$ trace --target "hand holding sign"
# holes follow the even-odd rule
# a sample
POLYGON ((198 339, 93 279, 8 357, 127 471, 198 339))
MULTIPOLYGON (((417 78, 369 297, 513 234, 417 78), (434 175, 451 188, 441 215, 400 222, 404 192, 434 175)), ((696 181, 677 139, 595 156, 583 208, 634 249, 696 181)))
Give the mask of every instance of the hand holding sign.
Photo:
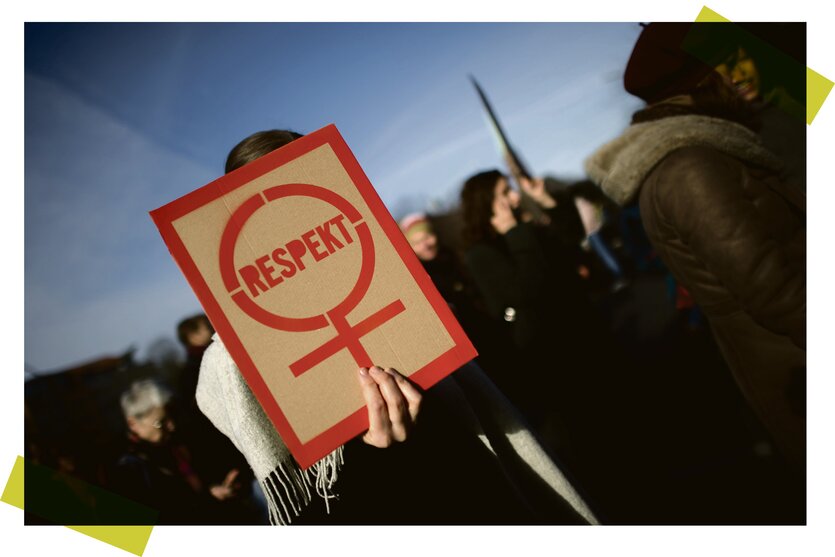
POLYGON ((251 390, 298 463, 305 469, 356 435, 375 446, 387 446, 407 439, 420 407, 420 393, 414 384, 426 389, 477 354, 334 126, 330 126, 262 154, 209 184, 151 213, 162 235, 251 390), (349 370, 371 366, 376 361, 385 367, 354 378, 349 370))
POLYGON ((370 368, 359 368, 359 378, 368 411, 369 421, 369 429, 362 438, 365 443, 379 448, 386 448, 397 442, 405 441, 416 422, 423 396, 409 381, 398 372, 391 368, 384 370, 376 365, 370 368))

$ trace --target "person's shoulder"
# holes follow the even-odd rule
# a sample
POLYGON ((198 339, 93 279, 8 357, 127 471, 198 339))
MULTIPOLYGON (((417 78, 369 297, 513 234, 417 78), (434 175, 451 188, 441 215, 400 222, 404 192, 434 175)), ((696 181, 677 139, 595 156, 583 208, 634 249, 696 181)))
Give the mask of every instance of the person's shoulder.
POLYGON ((728 158, 718 149, 708 145, 689 145, 673 150, 658 164, 657 170, 677 176, 688 173, 702 173, 708 170, 726 167, 728 158))
POLYGON ((696 196, 709 195, 712 190, 728 188, 730 183, 738 181, 742 163, 717 149, 708 145, 693 145, 679 148, 667 155, 650 174, 649 185, 656 184, 657 194, 674 193, 678 198, 685 192, 696 196))

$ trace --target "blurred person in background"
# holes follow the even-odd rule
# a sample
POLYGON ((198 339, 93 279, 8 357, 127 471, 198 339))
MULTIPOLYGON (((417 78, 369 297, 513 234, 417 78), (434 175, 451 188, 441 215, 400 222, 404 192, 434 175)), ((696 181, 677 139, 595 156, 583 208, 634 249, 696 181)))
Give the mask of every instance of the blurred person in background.
POLYGON ((194 396, 197 384, 201 359, 204 352, 210 343, 214 330, 206 315, 201 313, 184 319, 177 326, 177 335, 180 342, 186 350, 186 361, 181 371, 179 399, 188 407, 194 406, 194 396))
POLYGON ((414 213, 401 219, 400 227, 427 273, 475 346, 479 354, 477 360, 490 379, 515 402, 524 405, 524 401, 513 394, 515 376, 511 371, 518 365, 519 355, 512 342, 512 330, 507 322, 490 319, 486 308, 460 257, 451 249, 439 242, 429 218, 424 213, 414 213))
POLYGON ((575 325, 586 322, 590 317, 585 301, 585 291, 576 271, 580 241, 586 236, 573 202, 558 203, 545 188, 543 181, 522 180, 529 196, 540 204, 550 222, 547 228, 520 221, 518 209, 521 195, 510 186, 509 180, 496 169, 473 175, 464 184, 461 195, 464 226, 465 263, 492 316, 513 324, 515 342, 521 350, 534 350, 540 347, 540 340, 555 328, 571 336, 575 325), (562 303, 561 311, 549 313, 543 305, 557 299, 562 303))
POLYGON ((188 439, 194 456, 207 465, 207 472, 213 477, 222 477, 228 470, 235 469, 241 471, 236 483, 240 484, 239 493, 242 498, 255 497, 255 504, 260 505, 261 524, 267 520, 266 501, 257 497, 260 493, 257 487, 252 485, 253 478, 243 456, 227 437, 217 430, 198 408, 195 397, 202 358, 205 351, 211 343, 214 329, 206 315, 201 313, 184 319, 177 325, 177 336, 186 351, 187 357, 180 373, 178 398, 179 404, 178 427, 184 439, 188 439))
MULTIPOLYGON (((661 259, 704 311, 717 342, 739 386, 780 450, 801 479, 805 478, 806 258, 805 197, 796 185, 781 180, 781 161, 763 145, 763 141, 752 129, 753 108, 708 64, 680 48, 690 31, 710 32, 709 24, 654 24, 645 27, 634 48, 624 75, 625 90, 647 102, 647 107, 634 114, 630 128, 590 156, 584 164, 589 175, 609 197, 623 206, 637 200, 646 232, 661 259)), ((803 519, 803 502, 796 503, 796 518, 803 519)))
POLYGON ((599 262, 605 270, 607 289, 609 293, 616 293, 624 289, 628 286, 624 271, 604 235, 603 229, 607 219, 607 209, 611 209, 612 203, 593 183, 587 180, 569 184, 568 189, 584 228, 585 236, 581 243, 584 250, 593 252, 596 256, 595 261, 589 261, 590 267, 595 267, 594 262, 599 262))
POLYGON ((506 176, 495 169, 474 175, 465 181, 461 194, 467 268, 485 302, 491 319, 505 323, 510 330, 509 349, 519 351, 521 364, 504 370, 504 376, 497 382, 532 420, 550 446, 562 457, 585 485, 591 485, 605 459, 602 455, 617 426, 619 379, 626 365, 588 298, 586 286, 578 274, 579 246, 586 233, 571 195, 556 198, 547 191, 543 180, 521 180, 522 186, 547 216, 547 226, 521 221, 518 210, 520 194, 511 187, 506 176))
POLYGON ((471 284, 465 273, 462 265, 455 253, 446 246, 440 243, 429 218, 424 213, 413 213, 400 220, 400 228, 425 270, 444 299, 452 308, 458 318, 462 318, 462 311, 465 315, 470 312, 474 299, 471 284))
POLYGON ((204 468, 208 462, 201 463, 195 458, 190 446, 179 436, 173 411, 173 394, 164 384, 152 379, 134 382, 123 394, 120 401, 128 432, 128 449, 118 462, 113 476, 114 490, 127 497, 159 511, 159 524, 235 524, 257 522, 250 503, 240 496, 239 469, 226 470, 224 476, 213 481, 204 468))
POLYGON ((479 307, 479 301, 471 281, 467 275, 460 260, 452 250, 439 242, 429 218, 424 213, 415 213, 400 219, 400 228, 427 273, 443 298, 448 304, 466 332, 472 336, 477 349, 488 341, 490 334, 483 326, 483 313, 479 307))

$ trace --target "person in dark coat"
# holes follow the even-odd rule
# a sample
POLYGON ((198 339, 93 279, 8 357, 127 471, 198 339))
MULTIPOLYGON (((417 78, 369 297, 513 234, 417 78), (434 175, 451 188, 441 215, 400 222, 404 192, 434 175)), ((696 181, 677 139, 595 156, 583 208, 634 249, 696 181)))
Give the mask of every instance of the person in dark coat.
POLYGON ((542 180, 521 181, 528 195, 542 207, 549 223, 546 227, 524 222, 518 212, 520 194, 511 188, 506 177, 494 169, 474 175, 465 182, 461 195, 464 220, 466 267, 484 300, 491 318, 505 323, 511 330, 510 349, 520 352, 519 365, 504 369, 496 382, 530 419, 550 445, 581 478, 590 476, 595 458, 611 431, 612 415, 617 413, 608 402, 616 390, 614 379, 620 366, 614 348, 591 303, 577 270, 581 258, 579 245, 586 232, 571 197, 556 200, 546 189, 542 180))
POLYGON ((499 171, 491 170, 474 175, 465 182, 461 195, 465 227, 465 263, 492 316, 513 324, 514 340, 519 349, 535 352, 541 349, 543 343, 563 335, 574 336, 578 330, 573 318, 585 323, 589 316, 584 300, 585 293, 576 268, 579 258, 579 243, 585 235, 582 224, 573 202, 559 203, 547 192, 542 181, 533 182, 522 180, 535 193, 530 196, 539 202, 551 223, 546 227, 538 227, 523 221, 517 212, 520 196, 499 171))
POLYGON ((415 213, 407 216, 400 220, 400 228, 422 265, 441 295, 456 315, 459 320, 472 321, 476 311, 474 299, 475 295, 471 282, 467 276, 459 259, 451 249, 439 242, 429 218, 424 213, 415 213))
POLYGON ((710 67, 680 49, 681 42, 694 24, 652 24, 645 28, 634 49, 625 73, 625 89, 646 101, 648 106, 634 115, 632 125, 619 137, 599 149, 585 162, 588 175, 621 206, 637 200, 648 237, 663 261, 706 314, 718 344, 743 393, 771 435, 775 444, 802 477, 805 472, 806 258, 805 193, 798 185, 780 181, 781 161, 763 145, 761 138, 750 128, 751 107, 710 67))
POLYGON ((214 330, 206 315, 201 313, 181 320, 177 326, 177 335, 180 342, 186 351, 186 361, 181 371, 179 385, 179 399, 190 409, 195 408, 194 398, 196 390, 199 373, 200 364, 203 354, 210 343, 214 330))
MULTIPOLYGON (((202 472, 215 481, 221 482, 229 470, 235 469, 241 471, 236 480, 239 485, 239 496, 243 499, 249 499, 257 492, 251 487, 252 476, 244 457, 225 435, 219 432, 197 407, 195 396, 203 354, 211 343, 214 329, 207 316, 202 313, 183 319, 179 322, 177 328, 177 336, 186 351, 187 357, 180 374, 179 387, 176 398, 178 402, 177 425, 179 437, 187 439, 193 457, 203 464, 202 472)), ((267 510, 264 506, 255 522, 265 522, 267 515, 267 510)))

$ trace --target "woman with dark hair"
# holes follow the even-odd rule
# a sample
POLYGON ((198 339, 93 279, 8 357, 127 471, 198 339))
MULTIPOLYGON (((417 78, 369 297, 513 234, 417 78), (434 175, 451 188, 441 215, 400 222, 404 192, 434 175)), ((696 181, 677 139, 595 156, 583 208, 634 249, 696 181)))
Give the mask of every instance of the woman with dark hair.
POLYGON ((252 134, 235 145, 228 155, 225 165, 225 173, 229 173, 249 163, 274 150, 284 146, 303 136, 299 133, 288 130, 266 130, 252 134))
POLYGON ((576 269, 579 245, 585 234, 581 220, 570 198, 558 201, 546 189, 543 180, 522 180, 522 185, 528 195, 543 209, 549 220, 548 226, 537 226, 523 221, 518 211, 520 194, 511 187, 506 177, 495 169, 474 175, 465 182, 461 195, 465 243, 465 262, 492 315, 513 325, 515 343, 522 350, 536 351, 540 346, 540 341, 557 336, 573 337, 579 328, 590 322, 591 312, 585 300, 585 291, 576 269))
POLYGON ((751 107, 710 67, 681 49, 682 42, 699 24, 658 23, 645 27, 634 48, 624 76, 626 90, 647 102, 647 106, 633 116, 633 124, 620 136, 602 147, 586 161, 586 171, 611 199, 622 205, 638 202, 647 237, 678 282, 685 286, 706 315, 719 346, 740 387, 782 453, 803 475, 805 462, 805 412, 804 403, 806 352, 805 191, 780 180, 781 164, 750 127, 751 107))
MULTIPOLYGON (((301 470, 244 381, 217 333, 202 360, 197 391, 198 406, 222 433, 226 434, 246 457, 268 500, 271 522, 282 524, 528 524, 532 523, 571 524, 593 523, 597 520, 572 485, 539 444, 519 416, 473 362, 466 365, 424 393, 394 369, 362 368, 355 372, 368 409, 370 429, 305 470, 301 470)), ((232 148, 225 165, 229 173, 302 136, 283 129, 255 133, 232 148)))
POLYGON ((579 243, 586 233, 571 197, 557 199, 548 192, 542 180, 522 180, 523 189, 544 211, 550 224, 541 226, 522 221, 518 211, 520 193, 511 188, 506 177, 495 169, 474 175, 465 182, 461 195, 464 226, 466 265, 492 317, 505 324, 515 345, 507 348, 520 352, 520 365, 493 374, 494 380, 525 412, 547 440, 566 459, 590 455, 581 445, 598 434, 592 432, 604 417, 600 403, 602 394, 611 384, 603 377, 616 367, 607 360, 613 353, 577 272, 579 243))

